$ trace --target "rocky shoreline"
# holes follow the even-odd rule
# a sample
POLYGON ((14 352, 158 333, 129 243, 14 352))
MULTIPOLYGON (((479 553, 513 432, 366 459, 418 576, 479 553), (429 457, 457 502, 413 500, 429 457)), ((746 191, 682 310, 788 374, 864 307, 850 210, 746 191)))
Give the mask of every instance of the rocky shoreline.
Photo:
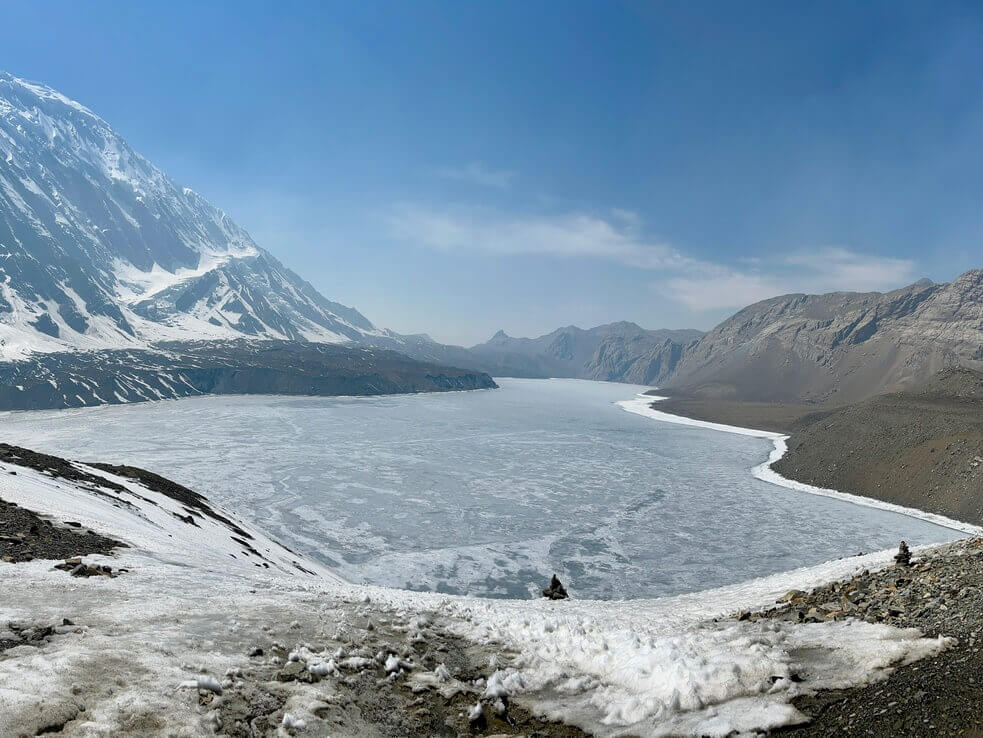
POLYGON ((653 406, 660 411, 706 421, 789 434, 786 454, 772 466, 775 471, 789 479, 814 486, 893 503, 976 525, 983 523, 983 372, 951 367, 934 376, 931 380, 903 392, 884 394, 844 407, 708 400, 674 395, 653 406))
MULTIPOLYGON (((898 504, 977 524, 983 521, 983 373, 951 367, 910 391, 882 395, 845 407, 728 401, 674 396, 654 405, 655 409, 700 420, 790 434, 787 453, 772 468, 789 479, 898 504)), ((903 628, 916 628, 926 636, 952 639, 951 645, 938 656, 898 668, 886 681, 859 688, 830 691, 798 698, 794 704, 811 722, 777 731, 783 735, 951 736, 983 734, 983 717, 977 708, 983 698, 983 537, 921 550, 910 565, 899 564, 877 572, 868 572, 806 592, 791 591, 769 611, 737 613, 738 620, 783 620, 805 623, 853 618, 903 628)))
POLYGON ((773 619, 806 623, 854 618, 873 623, 885 623, 900 628, 918 628, 925 636, 951 639, 949 647, 939 655, 896 669, 886 681, 852 689, 824 692, 796 699, 792 703, 812 720, 807 724, 777 731, 786 736, 862 735, 889 738, 896 736, 945 736, 976 735, 983 730, 983 714, 977 709, 983 696, 983 537, 925 549, 914 555, 911 565, 896 564, 878 572, 863 572, 848 580, 833 582, 808 592, 790 591, 773 609, 755 613, 742 613, 737 616, 745 620, 773 619))

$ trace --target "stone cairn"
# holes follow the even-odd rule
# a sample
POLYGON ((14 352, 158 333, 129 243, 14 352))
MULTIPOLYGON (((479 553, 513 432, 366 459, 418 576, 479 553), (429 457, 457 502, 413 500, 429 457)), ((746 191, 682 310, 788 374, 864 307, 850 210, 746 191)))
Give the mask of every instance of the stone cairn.
POLYGON ((552 600, 560 600, 568 598, 568 593, 556 575, 554 574, 552 577, 549 587, 543 590, 543 596, 552 600))
POLYGON ((909 566, 911 562, 911 553, 907 544, 905 541, 901 541, 899 546, 898 553, 893 557, 897 565, 905 566, 909 566))

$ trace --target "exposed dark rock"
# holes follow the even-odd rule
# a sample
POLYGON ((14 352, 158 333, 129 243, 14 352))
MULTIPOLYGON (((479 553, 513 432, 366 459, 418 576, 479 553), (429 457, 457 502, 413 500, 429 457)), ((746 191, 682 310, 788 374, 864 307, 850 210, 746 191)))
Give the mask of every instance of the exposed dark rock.
POLYGON ((8 563, 26 562, 36 559, 54 559, 91 554, 108 554, 116 547, 125 545, 111 539, 88 531, 77 530, 57 525, 18 505, 0 500, 0 561, 8 563))
POLYGON ((553 600, 562 600, 568 598, 568 593, 556 575, 555 573, 552 577, 549 587, 545 588, 542 592, 544 597, 553 600))
POLYGON ((119 572, 114 572, 112 568, 107 565, 91 564, 85 564, 79 557, 74 557, 54 566, 55 569, 67 571, 74 577, 82 577, 86 578, 94 576, 103 576, 113 578, 117 577, 119 572))

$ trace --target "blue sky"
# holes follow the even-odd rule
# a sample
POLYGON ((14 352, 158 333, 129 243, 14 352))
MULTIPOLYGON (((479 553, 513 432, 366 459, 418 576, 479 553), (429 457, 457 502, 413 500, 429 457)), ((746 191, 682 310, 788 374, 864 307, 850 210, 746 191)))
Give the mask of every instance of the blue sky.
POLYGON ((14 2, 5 3, 0 31, 0 69, 49 84, 93 109, 171 176, 227 211, 262 244, 331 298, 355 306, 378 324, 455 343, 474 344, 501 328, 513 335, 536 335, 566 324, 592 325, 626 318, 647 327, 708 327, 748 302, 785 292, 893 288, 925 276, 942 281, 983 263, 983 15, 976 3, 834 2, 320 2, 14 2))

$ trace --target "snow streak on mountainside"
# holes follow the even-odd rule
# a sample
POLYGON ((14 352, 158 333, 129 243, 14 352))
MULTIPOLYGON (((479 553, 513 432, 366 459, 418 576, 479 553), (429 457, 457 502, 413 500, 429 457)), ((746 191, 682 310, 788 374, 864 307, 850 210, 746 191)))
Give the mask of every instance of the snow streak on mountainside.
POLYGON ((239 338, 247 337, 334 342, 386 335, 355 310, 330 301, 254 243, 248 234, 225 214, 188 189, 180 187, 135 151, 98 116, 48 87, 0 72, 0 356, 7 358, 35 351, 139 345, 164 339, 239 338))

